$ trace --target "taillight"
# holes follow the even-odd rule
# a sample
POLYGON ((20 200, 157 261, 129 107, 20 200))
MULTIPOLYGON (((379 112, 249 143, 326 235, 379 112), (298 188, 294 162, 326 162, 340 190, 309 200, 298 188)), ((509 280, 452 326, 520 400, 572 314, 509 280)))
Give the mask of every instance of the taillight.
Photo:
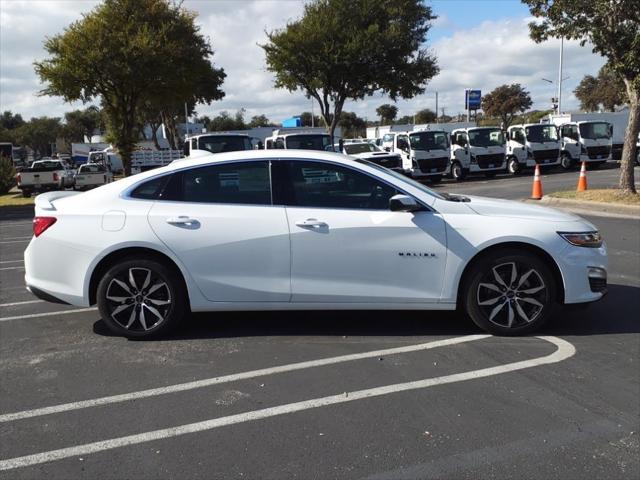
POLYGON ((36 216, 33 221, 33 232, 36 238, 40 235, 45 231, 57 221, 57 217, 44 217, 36 216))
POLYGON ((57 172, 54 172, 53 175, 53 179, 54 181, 58 181, 59 178, 57 172))

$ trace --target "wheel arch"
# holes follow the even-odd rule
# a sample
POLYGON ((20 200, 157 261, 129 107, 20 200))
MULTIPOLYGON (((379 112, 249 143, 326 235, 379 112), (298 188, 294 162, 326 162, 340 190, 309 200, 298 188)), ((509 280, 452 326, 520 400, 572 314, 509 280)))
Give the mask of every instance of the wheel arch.
POLYGON ((456 304, 462 306, 463 292, 470 273, 475 265, 482 259, 493 254, 498 251, 505 248, 513 248, 523 250, 540 258, 550 265, 553 276, 558 288, 556 299, 558 303, 563 304, 565 297, 565 289, 563 277, 560 268, 557 263, 549 253, 539 246, 529 243, 517 241, 509 241, 490 245, 476 253, 467 264, 463 270, 458 284, 456 304))
POLYGON ((140 258, 141 257, 150 258, 162 263, 174 271, 186 294, 189 305, 189 291, 186 280, 183 273, 174 260, 164 253, 149 247, 138 247, 126 247, 113 251, 108 254, 97 263, 91 274, 89 285, 89 301, 90 305, 95 305, 97 301, 97 288, 103 274, 113 265, 117 262, 125 258, 130 257, 140 258))

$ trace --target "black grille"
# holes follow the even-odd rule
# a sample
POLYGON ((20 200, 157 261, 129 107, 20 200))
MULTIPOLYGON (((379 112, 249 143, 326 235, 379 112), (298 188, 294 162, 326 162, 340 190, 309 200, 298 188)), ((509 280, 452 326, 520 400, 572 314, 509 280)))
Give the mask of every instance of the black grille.
POLYGON ((599 157, 604 158, 606 158, 610 153, 610 146, 596 146, 592 147, 587 147, 587 152, 590 159, 595 159, 599 157))
POLYGON ((555 161, 559 158, 559 149, 553 149, 551 150, 545 150, 533 151, 533 156, 536 163, 544 162, 544 160, 548 160, 555 161))
POLYGON ((499 167, 503 165, 504 159, 504 153, 497 153, 499 154, 479 155, 476 156, 478 166, 481 168, 492 168, 488 166, 493 164, 493 167, 499 167))
POLYGON ((376 156, 369 159, 371 161, 376 164, 390 169, 395 168, 401 168, 401 159, 396 156, 388 155, 390 156, 376 156))
POLYGON ((431 171, 433 168, 437 169, 437 172, 442 172, 446 170, 449 161, 448 157, 437 157, 439 158, 423 159, 417 160, 418 165, 420 169, 423 173, 436 173, 431 171))
POLYGON ((607 288, 607 280, 603 278, 594 278, 590 277, 589 280, 590 288, 592 292, 606 292, 607 288))

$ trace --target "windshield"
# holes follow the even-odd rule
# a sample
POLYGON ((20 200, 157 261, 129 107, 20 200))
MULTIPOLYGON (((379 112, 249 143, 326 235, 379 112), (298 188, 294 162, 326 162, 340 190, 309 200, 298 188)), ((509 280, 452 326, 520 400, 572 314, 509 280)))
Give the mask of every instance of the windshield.
POLYGON ((502 146, 504 142, 503 134, 501 130, 497 128, 485 128, 483 129, 474 129, 468 131, 469 143, 472 146, 479 147, 502 146))
POLYGON ((394 138, 394 135, 392 134, 385 134, 382 139, 382 142, 386 143, 393 142, 394 138))
POLYGON ((430 150, 435 149, 446 150, 449 146, 448 135, 444 132, 421 132, 417 133, 413 133, 409 135, 410 138, 411 148, 415 150, 430 150))
POLYGON ((214 153, 229 152, 236 151, 251 150, 252 146, 250 138, 246 136, 238 135, 211 135, 213 136, 199 137, 198 140, 198 149, 208 151, 214 153))
POLYGON ((591 123, 583 123, 579 125, 580 134, 582 138, 595 140, 600 139, 607 139, 611 138, 610 131, 610 125, 605 122, 595 122, 591 123))
POLYGON ((374 152, 381 151, 376 146, 368 143, 359 143, 355 144, 344 144, 344 149, 346 153, 350 155, 355 154, 374 152))
POLYGON ((444 200, 446 198, 441 195, 433 190, 418 182, 394 170, 388 169, 372 162, 367 160, 361 159, 354 160, 359 163, 364 164, 372 168, 385 173, 394 177, 404 183, 412 186, 436 198, 444 200))
POLYGON ((540 143, 549 142, 553 142, 558 140, 558 135, 556 127, 552 125, 537 125, 533 126, 525 127, 526 137, 529 142, 540 143))
POLYGON ((325 151, 331 144, 329 135, 323 134, 303 134, 299 135, 290 135, 286 137, 286 149, 319 150, 325 151))

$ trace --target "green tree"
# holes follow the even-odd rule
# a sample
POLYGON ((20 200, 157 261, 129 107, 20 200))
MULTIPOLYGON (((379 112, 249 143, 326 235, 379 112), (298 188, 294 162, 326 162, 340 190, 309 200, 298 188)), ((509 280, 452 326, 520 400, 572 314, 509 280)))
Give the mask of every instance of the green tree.
POLYGON ((16 173, 14 165, 12 159, 0 154, 0 195, 7 194, 16 183, 15 179, 16 173))
POLYGON ((634 178, 634 162, 636 158, 636 144, 640 127, 640 11, 637 0, 522 0, 529 8, 536 21, 529 24, 530 34, 534 41, 541 42, 553 37, 579 40, 582 46, 588 42, 592 45, 593 51, 605 57, 608 66, 624 83, 629 104, 629 117, 621 162, 619 188, 625 192, 636 193, 634 178))
POLYGON ((412 115, 404 115, 404 116, 397 118, 394 123, 400 125, 409 125, 414 124, 414 119, 416 118, 412 115))
POLYGON ((499 117, 502 123, 502 128, 505 129, 509 127, 517 114, 522 113, 532 106, 532 101, 529 94, 520 84, 505 85, 507 84, 498 87, 488 94, 486 94, 482 100, 482 108, 487 116, 499 117))
POLYGON ((366 121, 353 112, 348 112, 342 111, 338 125, 342 128, 342 138, 349 138, 366 137, 366 121))
POLYGON ((586 75, 581 81, 574 91, 574 93, 580 102, 581 109, 587 111, 598 111, 601 107, 605 110, 614 112, 617 106, 621 106, 627 102, 624 83, 621 78, 617 75, 606 65, 599 70, 597 77, 590 75, 586 75))
POLYGON ((586 75, 577 86, 574 91, 575 96, 580 102, 580 109, 590 112, 598 110, 601 102, 598 90, 599 86, 599 82, 597 78, 591 75, 586 75))
POLYGON ((67 142, 84 142, 85 136, 90 140, 96 130, 103 130, 104 126, 99 108, 91 106, 83 110, 76 110, 65 113, 65 123, 61 130, 61 134, 67 142))
POLYGON ((17 128, 24 124, 25 122, 20 114, 14 114, 10 111, 4 111, 0 116, 0 127, 8 130, 12 130, 17 128))
POLYGON ((398 108, 394 105, 388 104, 384 104, 376 108, 376 114, 380 117, 380 121, 382 125, 394 123, 392 122, 396 119, 398 112, 398 108))
POLYGON ((423 109, 415 113, 415 124, 422 124, 431 123, 435 122, 437 117, 435 112, 427 108, 428 109, 423 109))
POLYGON ((326 126, 326 124, 323 119, 319 116, 315 115, 313 117, 313 123, 312 120, 312 116, 311 112, 303 112, 299 115, 301 122, 301 126, 307 126, 312 127, 312 123, 315 127, 326 126))
POLYGON ((52 151, 51 145, 55 143, 59 135, 61 135, 62 126, 60 122, 60 118, 42 117, 37 118, 33 118, 15 130, 15 139, 18 144, 31 148, 34 152, 36 157, 51 155, 52 151))
POLYGON ((244 120, 245 109, 239 109, 233 117, 228 111, 221 111, 220 114, 211 119, 206 125, 207 131, 219 131, 242 130, 246 129, 247 126, 244 120))
POLYGON ((140 112, 143 107, 157 106, 159 112, 169 112, 174 119, 179 105, 188 104, 191 109, 199 102, 209 103, 225 95, 219 88, 225 76, 223 70, 214 68, 210 61, 213 51, 207 38, 202 35, 195 23, 195 15, 176 3, 165 0, 106 0, 80 20, 69 25, 63 33, 47 39, 44 46, 50 57, 35 64, 35 70, 46 86, 41 94, 60 96, 67 101, 81 100, 87 102, 98 97, 107 117, 107 129, 123 160, 126 174, 130 174, 131 153, 140 135, 140 112))
POLYGON ((275 86, 293 91, 300 90, 317 101, 332 138, 346 99, 359 100, 378 92, 387 93, 392 100, 411 97, 424 92, 425 83, 438 73, 435 59, 426 47, 427 33, 434 18, 430 7, 420 0, 315 0, 305 5, 303 18, 288 24, 284 29, 268 33, 269 42, 263 46, 268 70, 275 74, 275 86))
POLYGON ((263 114, 259 115, 252 116, 250 121, 248 125, 249 128, 266 127, 273 126, 272 122, 263 114))

